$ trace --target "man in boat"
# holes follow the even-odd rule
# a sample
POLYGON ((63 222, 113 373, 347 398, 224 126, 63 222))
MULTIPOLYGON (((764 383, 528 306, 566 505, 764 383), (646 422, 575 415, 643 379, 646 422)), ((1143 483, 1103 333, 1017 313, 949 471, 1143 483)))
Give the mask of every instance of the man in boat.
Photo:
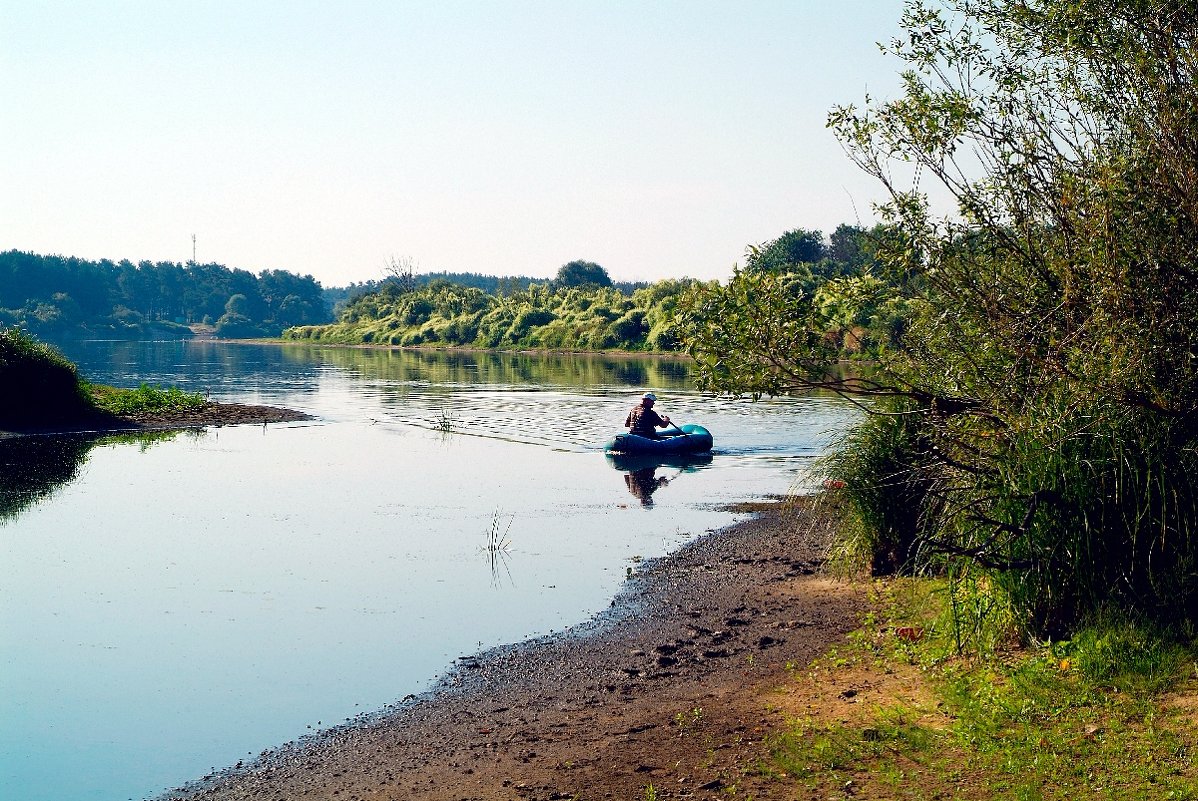
POLYGON ((626 418, 625 425, 630 428, 630 433, 653 439, 659 438, 655 428, 670 426, 670 417, 657 414, 652 408, 657 399, 653 392, 645 392, 639 404, 633 407, 626 418))

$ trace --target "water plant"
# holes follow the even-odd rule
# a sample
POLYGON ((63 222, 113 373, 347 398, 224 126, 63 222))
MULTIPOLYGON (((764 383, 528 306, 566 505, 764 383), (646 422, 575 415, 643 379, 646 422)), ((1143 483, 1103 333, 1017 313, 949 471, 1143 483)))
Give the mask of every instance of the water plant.
POLYGON ((505 526, 503 520, 504 516, 498 508, 493 513, 486 533, 487 539, 484 550, 491 553, 507 552, 511 543, 508 534, 514 520, 514 516, 508 517, 505 526))
POLYGON ((493 511, 486 533, 486 541, 481 549, 488 555, 493 586, 497 586, 502 576, 505 575, 510 583, 512 579, 508 561, 511 540, 508 535, 514 520, 514 516, 509 516, 504 525, 504 516, 498 508, 493 511))

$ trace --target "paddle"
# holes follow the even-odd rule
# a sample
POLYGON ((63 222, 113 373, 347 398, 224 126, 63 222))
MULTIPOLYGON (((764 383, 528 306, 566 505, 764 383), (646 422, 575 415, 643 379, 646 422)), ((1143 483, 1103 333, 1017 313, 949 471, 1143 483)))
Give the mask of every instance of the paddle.
POLYGON ((689 433, 684 431, 675 423, 671 421, 670 425, 680 434, 683 436, 689 436, 689 433))

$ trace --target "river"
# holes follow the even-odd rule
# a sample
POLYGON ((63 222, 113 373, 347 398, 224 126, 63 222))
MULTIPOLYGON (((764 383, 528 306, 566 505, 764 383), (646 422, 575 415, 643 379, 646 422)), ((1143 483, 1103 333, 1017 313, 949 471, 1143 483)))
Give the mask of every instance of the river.
POLYGON ((578 625, 606 607, 630 569, 734 518, 727 503, 805 488, 813 460, 855 415, 847 404, 829 395, 747 402, 697 393, 687 361, 655 358, 396 351, 202 342, 76 342, 61 345, 89 379, 114 385, 173 384, 220 400, 292 407, 315 415, 311 422, 132 437, 38 438, 0 444, 0 797, 25 801, 116 801, 146 798, 285 742, 423 692, 461 655, 578 625), (717 446, 709 462, 630 475, 600 449, 645 389, 659 394, 658 410, 681 422, 701 422, 713 432, 717 446))

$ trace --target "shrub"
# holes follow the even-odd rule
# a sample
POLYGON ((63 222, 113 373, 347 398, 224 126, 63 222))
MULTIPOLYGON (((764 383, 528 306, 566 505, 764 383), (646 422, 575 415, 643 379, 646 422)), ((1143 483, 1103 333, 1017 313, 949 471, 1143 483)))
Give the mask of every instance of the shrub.
POLYGON ((76 416, 88 410, 89 405, 81 391, 75 366, 54 348, 39 342, 19 329, 9 328, 0 331, 0 396, 0 425, 15 426, 42 424, 76 416))

